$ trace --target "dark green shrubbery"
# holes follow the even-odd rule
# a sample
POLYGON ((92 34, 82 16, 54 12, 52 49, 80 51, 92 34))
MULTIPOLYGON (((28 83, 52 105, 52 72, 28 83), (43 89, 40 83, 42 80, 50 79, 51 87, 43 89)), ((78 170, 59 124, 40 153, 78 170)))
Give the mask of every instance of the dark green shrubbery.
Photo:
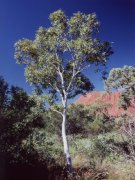
POLYGON ((68 109, 68 122, 67 129, 69 134, 81 134, 85 136, 90 135, 88 134, 95 135, 96 135, 112 131, 114 127, 114 119, 110 117, 108 113, 106 113, 106 109, 108 106, 107 104, 103 104, 95 103, 95 104, 87 106, 83 105, 70 105, 68 109))
MULTIPOLYGON (((30 97, 21 89, 17 87, 9 88, 7 83, 1 77, 0 82, 1 86, 0 87, 0 142, 1 143, 0 150, 0 158, 1 162, 6 161, 6 164, 12 169, 12 173, 15 171, 11 168, 17 167, 26 171, 26 166, 29 170, 30 175, 33 168, 34 168, 41 173, 42 169, 46 170, 44 176, 53 177, 53 179, 57 177, 61 179, 66 177, 62 144, 61 131, 61 116, 55 112, 48 108, 44 108, 41 100, 40 104, 34 96, 30 97)), ((107 112, 106 109, 109 105, 101 103, 97 103, 88 106, 80 105, 68 105, 68 122, 67 126, 68 138, 70 145, 70 151, 73 158, 74 175, 74 179, 82 178, 86 179, 90 177, 94 178, 97 176, 107 178, 107 172, 109 172, 108 178, 119 178, 123 179, 126 177, 130 179, 135 177, 133 173, 134 165, 133 166, 134 158, 134 133, 129 138, 129 128, 134 132, 134 131, 133 121, 129 121, 128 116, 123 116, 116 119, 111 118, 107 112)), ((17 171, 21 173, 20 170, 17 171)))

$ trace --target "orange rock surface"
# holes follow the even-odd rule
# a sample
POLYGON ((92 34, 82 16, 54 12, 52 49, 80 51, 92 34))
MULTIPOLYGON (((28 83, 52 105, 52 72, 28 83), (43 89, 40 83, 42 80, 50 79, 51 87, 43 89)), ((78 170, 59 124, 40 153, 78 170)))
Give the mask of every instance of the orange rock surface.
MULTIPOLYGON (((119 100, 121 93, 119 92, 103 93, 105 92, 92 92, 85 95, 86 96, 82 96, 77 100, 76 100, 75 104, 79 104, 90 105, 97 102, 97 103, 100 102, 105 103, 110 105, 110 106, 107 110, 110 115, 113 116, 118 116, 123 113, 124 113, 124 110, 120 108, 119 107, 119 100)), ((128 110, 128 111, 130 115, 135 117, 135 107, 129 107, 128 110)))

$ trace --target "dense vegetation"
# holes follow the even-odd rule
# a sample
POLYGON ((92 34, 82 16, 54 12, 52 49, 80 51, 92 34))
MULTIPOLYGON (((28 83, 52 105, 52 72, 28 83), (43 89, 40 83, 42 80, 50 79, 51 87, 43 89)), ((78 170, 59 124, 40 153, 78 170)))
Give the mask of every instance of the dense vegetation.
MULTIPOLYGON (((44 106, 42 99, 39 95, 28 96, 24 90, 18 87, 10 87, 1 76, 0 81, 0 139, 0 158, 1 166, 3 169, 3 178, 10 179, 44 179, 45 177, 49 179, 65 179, 66 175, 61 134, 61 116, 50 109, 44 106)), ((68 112, 67 117, 69 122, 66 127, 67 131, 67 135, 70 145, 70 151, 73 157, 74 179, 130 179, 134 179, 135 177, 134 171, 135 165, 134 131, 133 120, 129 119, 125 110, 125 114, 117 118, 110 117, 107 111, 108 104, 96 103, 96 102, 92 105, 87 106, 81 105, 76 105, 72 104, 68 106, 68 112)), ((59 110, 63 107, 57 106, 59 110)))
POLYGON ((85 69, 93 70, 101 73, 102 78, 106 80, 106 64, 113 51, 110 43, 106 41, 101 42, 98 35, 100 24, 96 17, 96 14, 85 14, 78 12, 73 14, 69 19, 61 9, 49 15, 52 27, 46 28, 40 27, 36 33, 34 40, 24 39, 18 41, 15 45, 15 57, 18 63, 25 64, 25 75, 28 82, 35 87, 32 95, 29 95, 21 88, 13 86, 9 87, 8 83, 0 76, 0 175, 1 179, 12 180, 30 179, 34 180, 51 179, 72 179, 76 180, 87 179, 99 180, 104 179, 110 179, 131 180, 135 179, 135 124, 134 119, 135 115, 127 109, 131 106, 135 107, 135 68, 131 66, 125 66, 121 68, 112 69, 106 82, 107 91, 117 89, 121 91, 121 95, 119 105, 125 111, 118 117, 111 117, 107 111, 110 105, 99 101, 91 105, 82 105, 68 104, 68 100, 80 94, 84 94, 93 90, 94 87, 90 80, 90 77, 86 77, 85 69))
POLYGON ((37 87, 43 94, 47 94, 51 98, 53 103, 54 102, 62 105, 61 110, 54 108, 55 112, 59 113, 61 115, 62 123, 62 132, 63 146, 65 157, 65 163, 70 177, 72 174, 72 158, 69 149, 69 145, 66 134, 67 113, 67 108, 68 100, 80 94, 83 94, 89 91, 93 90, 93 85, 91 82, 90 78, 88 78, 84 72, 84 70, 89 69, 89 71, 95 70, 96 71, 101 71, 103 77, 105 77, 106 72, 105 71, 106 63, 108 59, 113 52, 112 51, 111 43, 107 41, 101 41, 98 36, 100 29, 100 24, 97 18, 95 13, 91 14, 86 14, 79 12, 73 14, 69 19, 62 10, 58 10, 50 14, 49 18, 51 25, 50 27, 40 27, 36 33, 34 40, 24 39, 20 40, 15 43, 15 56, 17 63, 21 64, 25 64, 25 75, 28 82, 33 85, 37 87))

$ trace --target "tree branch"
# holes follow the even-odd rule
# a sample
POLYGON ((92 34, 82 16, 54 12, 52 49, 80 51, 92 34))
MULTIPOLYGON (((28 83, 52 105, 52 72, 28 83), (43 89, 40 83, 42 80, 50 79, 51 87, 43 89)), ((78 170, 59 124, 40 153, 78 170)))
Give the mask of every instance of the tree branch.
POLYGON ((62 72, 61 73, 59 66, 58 69, 58 73, 60 77, 61 81, 61 85, 64 96, 66 96, 66 92, 65 88, 63 75, 62 72))
POLYGON ((63 116, 62 112, 59 111, 55 109, 53 109, 51 110, 58 113, 62 116, 63 118, 63 116))

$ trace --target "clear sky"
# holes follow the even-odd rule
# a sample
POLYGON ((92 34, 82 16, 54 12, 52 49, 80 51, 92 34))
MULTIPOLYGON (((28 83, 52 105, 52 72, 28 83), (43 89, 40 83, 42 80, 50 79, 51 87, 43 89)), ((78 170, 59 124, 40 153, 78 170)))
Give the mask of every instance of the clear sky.
MULTIPOLYGON (((114 67, 121 67, 124 65, 130 65, 135 66, 135 0, 0 0, 0 75, 2 75, 9 84, 13 84, 22 87, 29 93, 31 92, 30 86, 26 83, 24 75, 24 71, 23 66, 15 64, 14 53, 14 43, 18 40, 24 38, 33 39, 35 33, 39 26, 49 26, 49 22, 48 18, 49 14, 58 9, 64 10, 67 15, 70 16, 75 12, 80 11, 84 13, 91 13, 95 12, 98 18, 101 22, 101 29, 100 38, 103 40, 107 40, 114 43, 113 44, 114 53, 111 57, 108 64, 108 70, 114 67)), ((91 79, 95 86, 95 90, 103 90, 103 84, 100 78, 96 75, 90 74, 91 79)))

